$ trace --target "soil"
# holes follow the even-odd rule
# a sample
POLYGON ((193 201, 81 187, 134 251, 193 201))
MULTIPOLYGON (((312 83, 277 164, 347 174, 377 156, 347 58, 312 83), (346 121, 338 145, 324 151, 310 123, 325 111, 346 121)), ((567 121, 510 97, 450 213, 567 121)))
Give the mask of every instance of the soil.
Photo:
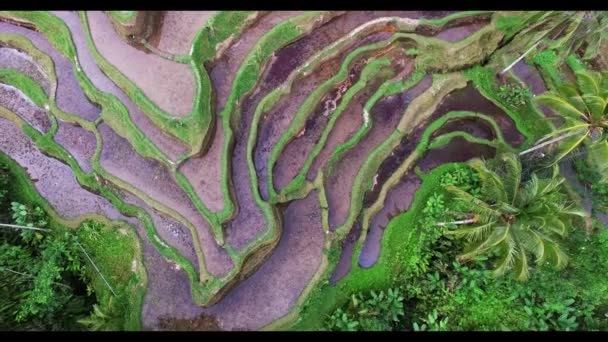
POLYGON ((66 112, 77 115, 90 121, 96 120, 100 114, 100 109, 90 102, 80 87, 75 76, 72 64, 68 59, 55 50, 44 35, 35 31, 23 27, 0 22, 0 32, 19 34, 27 38, 41 51, 48 55, 53 60, 58 84, 56 92, 56 102, 58 107, 66 112))
POLYGON ((208 308, 200 308, 192 302, 188 281, 183 273, 176 270, 174 266, 168 263, 146 242, 144 246, 146 267, 148 271, 149 285, 143 308, 143 324, 149 329, 159 329, 162 317, 173 317, 181 319, 192 319, 204 313, 208 319, 215 319, 222 330, 256 330, 287 314, 318 268, 321 260, 324 235, 321 227, 320 214, 316 193, 311 193, 307 198, 293 202, 286 208, 284 215, 284 230, 278 246, 270 258, 251 276, 231 290, 223 300, 208 308))
POLYGON ((26 122, 41 133, 45 133, 50 129, 51 125, 47 112, 43 109, 38 107, 24 94, 18 89, 12 86, 3 84, 0 83, 0 105, 15 114, 16 114, 26 122))
POLYGON ((10 121, 0 117, 0 151, 8 155, 26 170, 36 189, 51 205, 60 216, 66 219, 73 219, 86 214, 99 214, 114 220, 122 217, 118 211, 104 198, 83 189, 78 183, 69 166, 56 159, 44 155, 37 147, 21 130, 10 121))
POLYGON ((217 11, 165 11, 163 17, 162 24, 157 34, 160 37, 152 37, 150 41, 158 40, 158 44, 155 44, 158 49, 164 52, 181 55, 188 55, 196 35, 205 25, 208 19, 214 15, 217 11))
POLYGON ((189 64, 182 64, 167 60, 153 54, 139 50, 129 44, 121 38, 112 25, 111 21, 104 12, 96 11, 88 11, 87 15, 92 36, 96 46, 102 56, 141 89, 146 96, 165 111, 177 117, 185 116, 191 113, 196 88, 193 72, 189 64))
POLYGON ((100 164, 108 172, 126 182, 160 203, 176 211, 196 227, 209 272, 217 276, 225 275, 232 267, 232 262, 227 252, 218 246, 212 236, 210 228, 184 191, 175 181, 167 168, 158 162, 150 159, 144 159, 133 150, 126 140, 118 135, 103 122, 98 128, 102 138, 102 151, 100 157, 100 164))
POLYGON ((461 119, 453 119, 448 121, 431 135, 430 140, 431 140, 438 136, 457 131, 465 132, 475 137, 488 140, 494 140, 496 137, 493 127, 489 123, 482 119, 470 118, 463 118, 461 119))
POLYGON ((488 159, 493 157, 495 153, 495 149, 491 146, 473 143, 472 143, 461 137, 454 137, 449 144, 441 148, 429 150, 420 161, 418 165, 423 172, 427 172, 442 164, 452 162, 464 162, 473 158, 478 157, 484 159, 488 159))
POLYGON ((467 37, 476 32, 488 24, 490 20, 479 20, 472 23, 453 27, 448 28, 438 33, 435 38, 441 39, 450 42, 456 42, 462 40, 467 37))
POLYGON ((346 238, 342 243, 341 254, 338 262, 329 280, 330 284, 334 285, 345 276, 349 273, 352 263, 352 256, 354 252, 354 248, 361 232, 361 224, 358 220, 348 234, 346 238))
POLYGON ((420 178, 416 176, 414 172, 409 172, 393 187, 388 192, 382 209, 375 215, 371 221, 367 236, 359 257, 359 265, 365 268, 369 268, 373 266, 379 258, 382 238, 385 230, 391 220, 396 216, 408 209, 413 199, 415 193, 421 184, 420 178))
POLYGON ((209 74, 215 91, 217 112, 222 112, 232 88, 235 76, 241 65, 259 39, 271 29, 282 22, 301 13, 298 11, 274 11, 262 16, 259 20, 246 30, 214 64, 209 70, 209 74))
POLYGON ((33 79, 36 83, 42 87, 46 94, 51 94, 51 86, 47 76, 44 72, 29 55, 17 49, 9 47, 0 47, 0 68, 5 69, 13 69, 27 75, 33 79))
POLYGON ((97 144, 96 138, 94 134, 79 126, 58 120, 58 130, 54 137, 54 140, 65 148, 76 160, 85 173, 91 172, 91 160, 94 154, 97 144))
POLYGON ((78 56, 78 60, 83 71, 95 86, 100 90, 111 94, 117 97, 128 109, 131 119, 140 130, 163 152, 173 161, 188 150, 180 141, 164 132, 153 123, 130 99, 121 89, 100 70, 88 48, 83 29, 77 14, 73 12, 58 11, 52 13, 61 18, 71 31, 71 35, 77 49, 78 56))
POLYGON ((370 112, 370 118, 373 122, 372 127, 357 145, 344 154, 342 158, 337 164, 333 173, 327 177, 326 183, 327 187, 327 197, 329 208, 329 225, 332 230, 343 223, 347 216, 350 206, 351 192, 355 176, 370 152, 395 130, 400 119, 410 102, 419 95, 431 85, 431 77, 426 77, 416 86, 405 92, 379 100, 370 112))
POLYGON ((153 220, 155 229, 161 239, 169 245, 177 249, 177 251, 191 262, 197 272, 200 271, 196 253, 193 245, 194 240, 188 228, 182 224, 162 213, 150 207, 134 195, 124 190, 121 193, 123 200, 128 203, 141 208, 149 214, 153 220))
POLYGON ((514 122, 504 111, 482 95, 471 82, 465 88, 459 89, 452 92, 446 96, 431 117, 429 121, 433 121, 452 111, 468 111, 475 112, 487 115, 493 118, 501 130, 506 142, 514 146, 519 146, 525 141, 524 137, 517 129, 514 122))
POLYGON ((221 118, 217 117, 214 132, 208 132, 214 135, 208 151, 202 155, 196 156, 190 158, 180 165, 179 170, 184 175, 195 190, 197 196, 200 198, 210 211, 217 212, 223 209, 225 204, 221 188, 221 155, 224 142, 224 132, 221 126, 221 118))

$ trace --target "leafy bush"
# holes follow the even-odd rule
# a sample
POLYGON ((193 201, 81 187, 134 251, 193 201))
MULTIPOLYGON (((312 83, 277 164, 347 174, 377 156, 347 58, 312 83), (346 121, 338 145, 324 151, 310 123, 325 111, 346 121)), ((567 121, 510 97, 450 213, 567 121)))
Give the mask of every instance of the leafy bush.
POLYGON ((386 292, 383 291, 377 292, 373 290, 368 294, 361 293, 353 294, 347 308, 338 308, 329 318, 327 322, 327 328, 331 330, 340 331, 382 331, 393 330, 394 326, 404 315, 403 297, 399 288, 391 288, 386 292))
POLYGON ((574 159, 573 165, 577 173, 577 178, 591 190, 592 202, 595 210, 602 212, 608 211, 608 183, 604 182, 601 182, 602 176, 598 171, 591 167, 589 167, 585 159, 574 159))
POLYGON ((516 108, 522 106, 526 105, 531 97, 530 88, 512 84, 507 84, 509 85, 500 86, 498 94, 501 99, 511 106, 516 108))

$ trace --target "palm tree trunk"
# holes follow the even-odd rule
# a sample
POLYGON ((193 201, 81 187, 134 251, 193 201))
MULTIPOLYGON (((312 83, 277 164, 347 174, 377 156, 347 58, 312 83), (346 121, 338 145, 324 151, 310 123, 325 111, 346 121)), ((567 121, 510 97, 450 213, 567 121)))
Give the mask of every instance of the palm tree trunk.
POLYGON ((556 142, 560 141, 580 133, 580 131, 576 131, 574 132, 570 132, 566 134, 557 137, 535 146, 519 153, 520 156, 534 151, 556 142))
POLYGON ((438 222, 437 225, 440 226, 444 226, 452 224, 459 225, 475 223, 477 222, 477 218, 473 218, 469 219, 456 221, 446 222, 438 222))
POLYGON ((512 63, 500 72, 501 75, 507 72, 508 71, 521 60, 535 48, 542 40, 542 38, 541 38, 531 47, 523 54, 512 63))
MULTIPOLYGON (((532 46, 511 64, 501 71, 501 75, 507 72, 508 71, 534 49, 537 45, 541 43, 545 36, 549 34, 553 29, 551 29, 542 35, 534 45, 532 46)), ((557 27, 567 20, 569 19, 567 18, 563 20, 558 24, 555 26, 557 27)), ((565 28, 565 27, 556 35, 554 36, 558 36, 565 28)))
POLYGON ((23 226, 19 225, 5 224, 0 223, 0 227, 14 228, 19 229, 37 230, 40 231, 48 231, 50 230, 46 229, 34 227, 23 226))

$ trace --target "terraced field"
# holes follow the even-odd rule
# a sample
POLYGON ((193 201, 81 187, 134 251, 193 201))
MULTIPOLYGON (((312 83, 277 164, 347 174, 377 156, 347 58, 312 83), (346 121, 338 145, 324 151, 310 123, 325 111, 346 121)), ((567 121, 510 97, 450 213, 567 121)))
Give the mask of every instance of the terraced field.
MULTIPOLYGON (((503 83, 523 83, 536 95, 555 85, 546 69, 527 59, 499 80, 494 75, 517 57, 535 32, 518 33, 522 12, 274 12, 168 12, 143 37, 126 39, 118 27, 128 27, 132 15, 100 12, 0 12, 0 151, 25 170, 35 187, 62 219, 71 221, 93 214, 130 224, 140 239, 147 282, 140 287, 142 328, 160 330, 162 321, 210 317, 223 330, 285 329, 312 319, 302 311, 324 286, 342 286, 358 276, 380 284, 390 278, 392 261, 414 233, 411 227, 394 224, 423 200, 425 183, 432 182, 436 171, 476 157, 492 158, 497 150, 522 151, 552 129, 551 111, 531 103, 517 110, 498 95, 497 88, 503 83)), ((337 296, 327 308, 344 300, 337 296)))

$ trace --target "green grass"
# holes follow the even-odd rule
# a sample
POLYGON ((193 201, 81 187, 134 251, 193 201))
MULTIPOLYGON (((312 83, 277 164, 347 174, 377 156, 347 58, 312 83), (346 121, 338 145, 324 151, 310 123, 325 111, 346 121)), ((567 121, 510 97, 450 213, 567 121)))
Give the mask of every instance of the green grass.
POLYGON ((9 69, 0 69, 0 83, 13 86, 23 92, 37 107, 43 108, 48 102, 48 97, 43 88, 30 77, 15 70, 9 69))
POLYGON ((124 25, 128 25, 132 23, 135 19, 138 11, 108 11, 109 15, 115 20, 121 24, 124 25))
MULTIPOLYGON (((241 114, 241 98, 252 91, 262 73, 262 67, 270 58, 274 51, 288 44, 308 32, 311 28, 306 27, 316 18, 324 12, 311 12, 286 20, 269 31, 259 40, 241 65, 235 77, 231 92, 224 109, 221 114, 222 124, 224 131, 224 142, 221 161, 222 170, 221 185, 225 205, 222 211, 217 214, 219 222, 224 222, 232 218, 235 212, 234 202, 231 197, 228 178, 230 174, 231 152, 234 145, 234 137, 233 128, 238 124, 241 114)), ((251 181, 257 182, 257 177, 250 177, 251 181)), ((257 185, 253 188, 257 194, 257 185)), ((252 126, 255 126, 255 121, 252 126)))
MULTIPOLYGON (((299 190, 306 180, 306 176, 314 160, 323 148, 335 124, 349 104, 351 100, 354 96, 362 91, 372 82, 382 76, 383 72, 391 62, 385 58, 372 61, 362 70, 360 79, 353 85, 349 88, 340 101, 340 103, 334 112, 330 114, 331 116, 319 139, 308 156, 298 174, 281 192, 283 196, 287 196, 292 189, 299 190)), ((268 176, 272 175, 272 171, 270 171, 268 176)))
MULTIPOLYGON (((422 214, 421 210, 428 198, 437 188, 441 175, 455 168, 459 164, 444 164, 425 175, 408 211, 397 216, 389 222, 382 239, 382 251, 376 264, 368 269, 361 268, 355 262, 351 267, 351 271, 334 286, 327 283, 321 283, 313 290, 303 306, 299 320, 288 329, 293 330, 317 330, 322 328, 325 319, 333 310, 346 302, 352 293, 367 290, 371 288, 386 288, 398 280, 404 278, 414 270, 420 260, 420 253, 426 232, 415 229, 418 217, 422 214)), ((333 262, 329 265, 335 265, 339 249, 331 251, 333 262)), ((327 275, 332 273, 334 266, 328 269, 327 275)))
POLYGON ((499 96, 498 89, 495 79, 495 71, 490 67, 486 67, 476 66, 466 71, 465 75, 469 78, 484 97, 491 101, 509 115, 514 122, 519 132, 525 136, 526 142, 519 147, 523 148, 532 144, 540 138, 550 132, 552 128, 549 122, 530 99, 526 105, 515 109, 499 96))
MULTIPOLYGON (((141 313, 147 281, 147 276, 143 265, 141 244, 133 227, 124 222, 118 221, 109 221, 104 218, 94 215, 90 218, 85 217, 72 220, 61 219, 48 202, 38 193, 24 169, 8 156, 0 152, 0 163, 8 166, 10 171, 13 189, 18 189, 15 193, 15 200, 44 208, 49 215, 51 229, 62 229, 67 226, 75 229, 84 248, 107 279, 120 299, 121 312, 125 330, 141 330, 141 313), (92 219, 96 220, 95 228, 81 229, 81 223, 92 219)), ((98 301, 111 294, 105 283, 91 265, 87 261, 86 266, 86 272, 91 280, 91 284, 95 291, 98 301)))

